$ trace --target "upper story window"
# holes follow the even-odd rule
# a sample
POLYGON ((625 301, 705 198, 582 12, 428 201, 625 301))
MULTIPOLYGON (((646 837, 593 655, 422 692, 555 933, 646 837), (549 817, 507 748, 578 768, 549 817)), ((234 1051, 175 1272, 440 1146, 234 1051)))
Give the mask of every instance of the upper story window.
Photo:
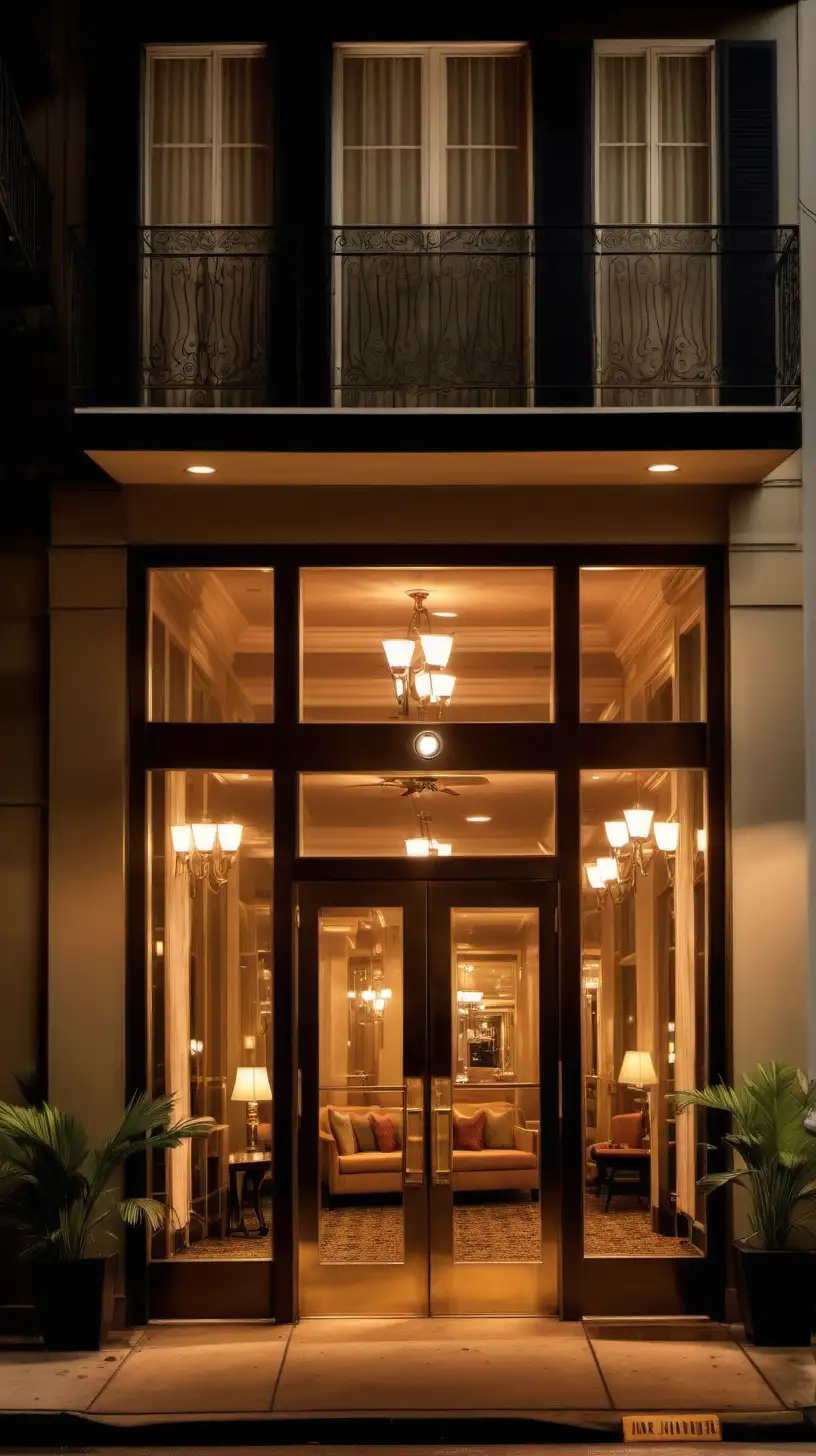
POLYGON ((148 47, 145 72, 144 221, 150 225, 262 225, 269 222, 270 186, 267 69, 263 46, 148 47))
POLYGON ((334 210, 344 224, 400 226, 473 223, 486 224, 523 224, 530 214, 527 57, 523 46, 390 46, 339 46, 336 52, 334 210))
POLYGON ((714 221, 713 109, 713 45, 677 46, 620 42, 599 44, 596 48, 596 219, 600 225, 631 224, 705 224, 714 221))

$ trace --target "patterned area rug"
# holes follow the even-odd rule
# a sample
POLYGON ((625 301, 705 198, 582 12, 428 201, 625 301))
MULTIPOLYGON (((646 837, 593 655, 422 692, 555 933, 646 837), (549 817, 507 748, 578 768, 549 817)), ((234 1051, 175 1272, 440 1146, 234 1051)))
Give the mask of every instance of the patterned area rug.
MULTIPOLYGON (((257 1220, 253 1209, 246 1206, 244 1213, 248 1232, 246 1236, 238 1232, 224 1238, 210 1237, 194 1241, 173 1257, 189 1260, 269 1260, 272 1255, 270 1236, 259 1237, 257 1220)), ((271 1199, 264 1197, 262 1204, 265 1221, 271 1230, 271 1199)))
MULTIPOLYGON (((538 1204, 492 1205, 454 1207, 454 1258, 456 1262, 537 1262, 540 1257, 540 1212, 538 1204)), ((403 1216, 400 1208, 338 1208, 321 1214, 321 1261, 328 1263, 401 1263, 404 1257, 403 1216)))
POLYGON ((620 1196, 613 1199, 609 1212, 604 1212, 604 1201, 589 1195, 585 1203, 585 1254, 589 1257, 654 1258, 700 1257, 700 1252, 690 1242, 656 1233, 652 1230, 650 1212, 633 1196, 620 1196))

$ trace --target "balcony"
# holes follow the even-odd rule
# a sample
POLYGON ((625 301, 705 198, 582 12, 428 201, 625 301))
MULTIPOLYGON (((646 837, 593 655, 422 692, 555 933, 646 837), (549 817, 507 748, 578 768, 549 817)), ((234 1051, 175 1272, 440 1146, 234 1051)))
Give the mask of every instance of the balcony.
POLYGON ((334 406, 347 409, 570 407, 796 406, 800 400, 798 228, 656 227, 567 228, 447 227, 432 228, 334 227, 317 236, 283 228, 153 227, 142 229, 130 253, 75 232, 72 241, 72 386, 74 403, 181 407, 334 406))

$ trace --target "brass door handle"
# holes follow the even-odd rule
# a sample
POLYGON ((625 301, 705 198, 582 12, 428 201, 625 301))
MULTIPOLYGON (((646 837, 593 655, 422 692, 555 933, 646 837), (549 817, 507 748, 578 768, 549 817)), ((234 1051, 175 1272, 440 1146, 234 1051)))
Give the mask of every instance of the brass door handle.
POLYGON ((432 1078, 432 1125, 431 1134, 432 1182, 436 1185, 449 1185, 451 1180, 452 1146, 452 1120, 451 1087, 450 1078, 432 1078))

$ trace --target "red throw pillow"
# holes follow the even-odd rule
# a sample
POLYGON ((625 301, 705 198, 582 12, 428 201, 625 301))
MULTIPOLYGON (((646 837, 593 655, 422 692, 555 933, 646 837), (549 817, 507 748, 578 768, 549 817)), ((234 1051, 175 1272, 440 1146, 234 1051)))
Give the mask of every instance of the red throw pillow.
POLYGON ((382 1153, 392 1152, 397 1150, 396 1134, 393 1122, 390 1118, 372 1113, 370 1119, 378 1151, 382 1153))
POLYGON ((456 1115, 454 1122, 454 1146, 460 1150, 477 1151, 484 1149, 484 1138, 485 1110, 481 1110, 467 1119, 456 1115))

